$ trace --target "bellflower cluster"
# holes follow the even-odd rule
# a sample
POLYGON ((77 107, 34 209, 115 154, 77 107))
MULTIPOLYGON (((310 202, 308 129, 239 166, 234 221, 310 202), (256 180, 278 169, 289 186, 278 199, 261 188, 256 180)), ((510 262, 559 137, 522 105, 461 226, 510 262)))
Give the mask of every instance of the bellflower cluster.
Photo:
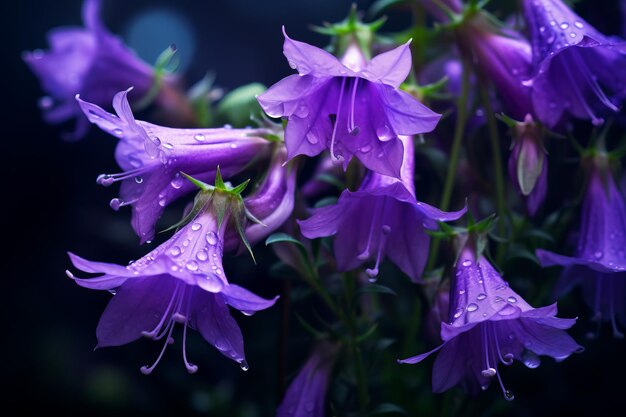
MULTIPOLYGON (((559 0, 522 0, 520 11, 491 2, 489 13, 480 1, 420 0, 410 4, 412 25, 394 33, 379 33, 385 19, 364 23, 355 5, 345 20, 314 28, 331 39, 326 49, 289 38, 283 25, 282 51, 294 73, 267 88, 258 83, 237 87, 219 97, 205 79, 183 94, 183 75, 170 74, 163 54, 154 67, 145 63, 104 27, 100 17, 101 0, 84 0, 82 28, 59 28, 49 34, 50 50, 28 52, 22 56, 48 95, 40 101, 46 120, 55 124, 76 118, 75 139, 84 134, 90 122, 116 139, 115 156, 119 172, 100 174, 95 182, 103 186, 120 185, 119 195, 108 203, 115 212, 128 205, 130 225, 146 248, 144 256, 126 265, 92 261, 69 252, 72 268, 65 273, 80 287, 104 291, 110 299, 96 327, 97 347, 121 346, 144 337, 163 343, 155 361, 139 368, 143 374, 152 374, 175 338, 181 337, 183 363, 190 374, 206 366, 188 345, 189 328, 246 371, 247 358, 259 357, 259 373, 240 383, 255 384, 243 400, 233 403, 228 415, 256 414, 238 408, 256 396, 275 408, 277 417, 368 416, 395 410, 418 416, 428 382, 400 370, 400 364, 416 364, 438 351, 432 370, 432 392, 444 392, 458 385, 473 396, 496 382, 507 400, 514 399, 502 370, 516 361, 537 369, 544 355, 560 361, 583 349, 567 332, 577 320, 557 317, 556 303, 534 309, 545 301, 547 281, 538 272, 533 251, 543 266, 565 267, 555 292, 558 298, 578 284, 596 319, 609 321, 618 338, 626 325, 626 203, 612 172, 624 152, 619 113, 626 94, 626 41, 602 34, 559 0), (584 190, 577 247, 569 257, 563 248, 537 249, 540 242, 552 242, 570 226, 578 189, 584 190), (280 309, 253 319, 260 339, 245 345, 234 309, 248 316, 276 305, 280 291, 280 309), (185 208, 178 224, 166 225, 156 245, 157 229, 177 207, 185 208), (503 164, 505 124, 512 136, 508 165, 510 184, 503 164), (226 260, 248 251, 254 262, 232 265, 226 260), (243 287, 237 277, 255 275, 255 285, 256 294, 243 287), (425 343, 436 349, 396 361, 425 343), (310 353, 303 363, 294 363, 296 350, 310 353), (406 334, 402 343, 390 343, 398 332, 406 334), (618 148, 612 155, 604 152, 604 144, 618 148), (586 175, 577 175, 579 156, 586 175), (548 153, 552 188, 548 195, 548 153), (604 131, 592 129, 606 120, 604 131), (569 141, 546 140, 566 135, 569 141), (265 357, 275 347, 278 357, 265 357), (375 284, 382 270, 388 276, 375 284), (466 215, 466 228, 457 224, 466 215), (396 266, 386 270, 386 259, 396 266)), ((399 2, 376 2, 373 14, 399 2)))

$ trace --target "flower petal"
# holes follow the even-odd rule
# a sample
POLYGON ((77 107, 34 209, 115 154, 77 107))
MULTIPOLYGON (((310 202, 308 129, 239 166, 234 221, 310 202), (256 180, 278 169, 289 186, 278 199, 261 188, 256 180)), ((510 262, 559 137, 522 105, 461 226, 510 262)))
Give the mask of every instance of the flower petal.
POLYGON ((345 66, 333 55, 319 48, 303 42, 292 40, 286 33, 284 26, 282 28, 285 39, 283 46, 283 53, 287 58, 291 67, 298 70, 300 75, 306 75, 310 74, 319 77, 353 76, 356 74, 351 69, 345 66))
POLYGON ((233 284, 229 284, 224 286, 221 292, 225 297, 226 303, 232 307, 237 309, 245 313, 250 313, 266 309, 274 305, 276 301, 279 297, 277 296, 270 300, 264 299, 256 295, 242 287, 233 284))
POLYGON ((405 80, 410 72, 412 64, 411 52, 409 47, 411 40, 391 50, 378 55, 371 59, 364 71, 360 72, 360 76, 374 82, 380 82, 395 88, 399 87, 401 83, 405 80))

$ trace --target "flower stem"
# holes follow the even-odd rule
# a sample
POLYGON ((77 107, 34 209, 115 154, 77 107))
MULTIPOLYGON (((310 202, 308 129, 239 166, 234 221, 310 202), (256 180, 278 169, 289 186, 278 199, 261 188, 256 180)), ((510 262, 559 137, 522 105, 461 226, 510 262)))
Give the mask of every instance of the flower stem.
MULTIPOLYGON (((456 109, 457 111, 455 129, 447 172, 439 208, 444 211, 448 210, 450 204, 455 181, 456 174, 467 117, 468 98, 469 86, 469 66, 464 58, 462 61, 462 82, 461 93, 457 101, 456 109)), ((437 259, 440 245, 440 239, 434 237, 427 265, 426 270, 432 270, 437 259)))
MULTIPOLYGON (((497 230, 500 237, 505 237, 505 216, 507 213, 505 190, 504 183, 504 174, 500 151, 500 142, 497 128, 496 121, 491 103, 489 99, 488 92, 484 85, 480 88, 481 94, 481 100, 486 113, 488 129, 491 147, 495 178, 495 193, 496 207, 498 216, 497 230)), ((496 258, 497 262, 501 262, 504 254, 504 242, 499 241, 497 247, 496 258)))

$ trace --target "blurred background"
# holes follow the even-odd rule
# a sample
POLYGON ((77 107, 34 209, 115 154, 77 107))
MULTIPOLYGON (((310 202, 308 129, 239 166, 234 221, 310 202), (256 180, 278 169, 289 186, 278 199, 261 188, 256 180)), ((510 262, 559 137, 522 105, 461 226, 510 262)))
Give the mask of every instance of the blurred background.
MULTIPOLYGON (((237 316, 245 338, 250 371, 242 373, 237 364, 226 359, 194 333, 189 336, 189 355, 200 371, 189 376, 183 367, 179 344, 172 345, 152 376, 142 376, 138 368, 155 360, 161 345, 142 340, 123 347, 94 350, 96 323, 110 295, 77 287, 63 273, 70 267, 65 251, 73 251, 89 259, 121 263, 140 257, 147 249, 139 247, 129 224, 130 211, 112 212, 107 202, 117 195, 117 187, 103 188, 94 183, 98 174, 118 171, 112 155, 117 141, 94 128, 80 143, 66 143, 59 138, 61 129, 44 124, 35 102, 42 94, 39 83, 20 58, 21 51, 47 47, 44 34, 55 26, 80 25, 81 0, 50 2, 22 0, 3 4, 4 51, 2 92, 4 149, 1 167, 5 192, 2 205, 4 270, 1 358, 3 409, 16 406, 25 412, 39 410, 69 413, 88 412, 92 415, 199 415, 257 417, 274 415, 280 385, 276 377, 278 358, 277 346, 280 305, 251 317, 237 316)), ((342 20, 350 9, 350 0, 223 0, 217 1, 103 0, 102 19, 111 31, 118 34, 148 62, 154 62, 158 54, 172 42, 177 44, 186 81, 190 85, 210 71, 216 75, 215 83, 228 90, 253 81, 269 85, 292 72, 282 54, 282 24, 293 38, 323 46, 327 39, 310 31, 308 25, 342 20)), ((559 364, 547 359, 538 370, 529 370, 518 364, 505 372, 506 382, 517 396, 511 404, 503 401, 496 386, 474 400, 470 410, 475 415, 601 415, 621 403, 626 372, 624 341, 611 338, 606 328, 599 340, 588 341, 584 336, 591 326, 586 318, 572 333, 588 350, 559 364)), ((392 391, 375 393, 383 403, 393 398, 423 416, 443 414, 441 405, 463 394, 457 392, 427 401, 432 360, 419 367, 398 367, 397 376, 369 375, 375 386, 377 377, 398 381, 392 391)), ((282 282, 268 276, 270 262, 254 265, 246 256, 224 264, 230 278, 260 295, 268 297, 281 293, 282 282)), ((606 34, 621 34, 617 1, 580 1, 577 11, 606 34)), ((287 354, 288 375, 293 375, 308 349, 308 341, 293 322, 293 341, 287 354)), ((387 31, 405 27, 411 20, 393 12, 387 31)), ((401 278, 386 283, 395 288, 415 292, 401 278)), ((275 259, 271 251, 258 247, 257 259, 275 259)), ((561 315, 576 311, 579 299, 573 298, 561 315)), ((366 11, 372 1, 358 1, 358 6, 366 11)))

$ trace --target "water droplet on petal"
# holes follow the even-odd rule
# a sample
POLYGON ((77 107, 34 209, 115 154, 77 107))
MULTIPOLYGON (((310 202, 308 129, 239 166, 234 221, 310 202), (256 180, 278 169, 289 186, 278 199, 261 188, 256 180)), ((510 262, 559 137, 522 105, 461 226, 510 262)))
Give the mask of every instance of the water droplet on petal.
POLYGON ((290 60, 288 62, 289 66, 293 69, 297 69, 297 64, 294 62, 290 60))
POLYGON ((196 255, 196 258, 200 261, 207 261, 208 259, 208 253, 205 249, 201 249, 196 255))
POLYGON ((166 203, 166 202, 165 198, 161 198, 158 202, 159 206, 164 207, 165 207, 166 203))
POLYGON ((303 118, 307 117, 309 114, 309 110, 308 106, 304 105, 300 105, 297 109, 294 115, 298 117, 303 118))
POLYGON ((583 29, 584 26, 582 22, 578 21, 575 21, 574 24, 574 26, 580 29, 583 29))
POLYGON ((480 293, 479 295, 478 293, 477 299, 478 301, 482 301, 483 300, 486 298, 486 294, 482 293, 480 293))
POLYGON ((563 30, 567 29, 569 27, 569 23, 565 22, 563 22, 560 24, 560 28, 563 30))
POLYGON ((465 267, 469 267, 474 263, 470 260, 466 260, 462 262, 462 265, 465 267))
POLYGON ((197 231, 201 229, 202 228, 202 224, 195 222, 197 223, 195 223, 191 226, 191 230, 193 231, 197 231))
POLYGON ((174 148, 174 146, 170 143, 165 143, 164 142, 163 147, 168 149, 170 150, 174 148))
POLYGON ((522 357, 522 361, 526 367, 533 369, 534 369, 540 366, 541 362, 540 358, 533 352, 529 350, 525 351, 522 357))
POLYGON ((318 139, 316 135, 309 131, 306 135, 306 140, 311 144, 316 144, 318 143, 318 139))
POLYGON ((216 234, 215 233, 211 231, 206 234, 206 238, 207 242, 211 245, 215 245, 216 244, 218 239, 216 234))
POLYGON ((473 312, 479 309, 478 305, 474 303, 470 303, 467 307, 467 311, 469 312, 473 312))
POLYGON ((593 258, 599 259, 603 258, 604 255, 602 251, 596 251, 597 252, 594 252, 593 256, 595 257, 593 258))
POLYGON ((195 271, 198 270, 198 266, 199 267, 197 262, 193 260, 186 262, 186 268, 191 271, 195 271))
POLYGON ((507 298, 507 301, 510 303, 516 303, 517 301, 517 299, 515 297, 511 296, 507 298))
POLYGON ((141 176, 137 176, 134 178, 136 183, 139 184, 141 184, 143 182, 143 178, 141 176))
POLYGON ((576 33, 575 32, 571 32, 570 35, 571 38, 575 38, 576 37, 576 33))
POLYGON ((463 314, 464 310, 460 308, 458 308, 457 310, 456 308, 454 315, 452 316, 456 319, 458 318, 463 314))
POLYGON ((170 249, 170 254, 175 257, 179 256, 181 253, 181 249, 177 246, 175 246, 170 249))
POLYGON ((180 189, 182 187, 183 183, 183 179, 180 173, 176 173, 174 177, 171 182, 171 186, 176 189, 180 189))
POLYGON ((363 153, 367 153, 371 151, 372 147, 369 145, 365 145, 360 148, 359 147, 359 151, 363 153))
POLYGON ((497 372, 495 368, 489 367, 489 368, 482 370, 481 373, 484 377, 491 377, 495 376, 497 372))
POLYGON ((119 128, 115 128, 113 131, 113 134, 118 137, 122 137, 123 135, 123 130, 119 128))
POLYGON ((247 371, 249 370, 249 366, 247 362, 245 360, 241 360, 240 362, 239 360, 240 367, 243 371, 247 371))
POLYGON ((388 141, 394 138, 394 135, 390 128, 386 125, 383 126, 376 129, 376 134, 379 139, 380 140, 384 142, 388 141))
POLYGON ((205 140, 206 139, 204 134, 203 134, 197 133, 199 134, 194 135, 194 139, 201 142, 205 140))
POLYGON ((459 295, 461 295, 465 294, 466 291, 462 289, 460 290, 459 291, 459 295))

